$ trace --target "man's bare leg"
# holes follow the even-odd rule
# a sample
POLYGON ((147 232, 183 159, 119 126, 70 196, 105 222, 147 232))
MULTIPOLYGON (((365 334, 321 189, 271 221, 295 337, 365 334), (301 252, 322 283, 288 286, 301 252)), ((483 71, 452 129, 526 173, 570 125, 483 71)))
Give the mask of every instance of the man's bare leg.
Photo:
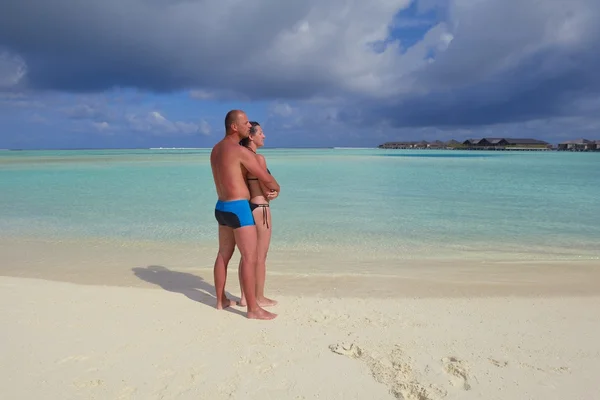
MULTIPOLYGON (((257 224, 257 255, 256 278, 256 296, 258 304, 263 307, 272 306, 276 305, 277 301, 267 298, 264 293, 266 277, 266 261, 271 239, 272 231, 271 217, 270 210, 267 210, 268 225, 261 223, 257 224)), ((256 221, 262 220, 263 216, 263 211, 257 209, 253 210, 261 215, 254 215, 256 221)))
POLYGON ((242 270, 242 259, 240 259, 240 261, 238 269, 238 275, 240 287, 241 294, 241 298, 239 302, 239 305, 245 307, 247 304, 245 294, 243 287, 242 270))
POLYGON ((227 268, 234 251, 236 242, 233 229, 229 227, 219 225, 219 248, 214 267, 214 277, 216 296, 216 308, 220 310, 235 304, 235 302, 227 298, 225 294, 225 286, 227 275, 227 268))
POLYGON ((257 258, 257 238, 256 227, 253 225, 240 228, 234 229, 235 241, 241 254, 241 269, 242 283, 246 298, 247 306, 247 317, 251 319, 256 319, 269 320, 275 318, 276 314, 271 313, 261 308, 258 304, 255 293, 256 287, 255 271, 257 258))

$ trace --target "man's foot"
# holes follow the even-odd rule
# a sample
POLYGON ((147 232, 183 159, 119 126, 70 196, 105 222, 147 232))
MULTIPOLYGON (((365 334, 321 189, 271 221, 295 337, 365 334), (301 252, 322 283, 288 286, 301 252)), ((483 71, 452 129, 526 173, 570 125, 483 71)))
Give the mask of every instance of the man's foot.
POLYGON ((278 304, 279 303, 275 300, 270 299, 265 297, 261 298, 256 300, 259 306, 264 307, 274 306, 278 304))
POLYGON ((217 302, 216 308, 219 310, 225 309, 225 308, 236 305, 237 303, 233 300, 231 300, 227 298, 217 302))
POLYGON ((277 317, 277 314, 272 313, 265 310, 259 307, 256 310, 252 311, 248 311, 247 316, 248 319, 271 320, 277 317))
POLYGON ((244 296, 242 296, 242 298, 240 300, 237 304, 242 307, 246 307, 247 305, 247 304, 246 300, 244 296))

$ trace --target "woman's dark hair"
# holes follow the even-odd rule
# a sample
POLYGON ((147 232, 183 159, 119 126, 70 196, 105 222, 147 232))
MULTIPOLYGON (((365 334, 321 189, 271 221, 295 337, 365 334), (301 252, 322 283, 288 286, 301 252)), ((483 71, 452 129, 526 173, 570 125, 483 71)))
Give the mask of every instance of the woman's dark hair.
MULTIPOLYGON (((255 128, 261 125, 258 122, 254 121, 250 121, 251 126, 249 134, 251 135, 249 136, 254 136, 257 132, 257 128, 255 128)), ((248 147, 250 141, 249 137, 243 139, 238 143, 241 145, 245 147, 248 147)))

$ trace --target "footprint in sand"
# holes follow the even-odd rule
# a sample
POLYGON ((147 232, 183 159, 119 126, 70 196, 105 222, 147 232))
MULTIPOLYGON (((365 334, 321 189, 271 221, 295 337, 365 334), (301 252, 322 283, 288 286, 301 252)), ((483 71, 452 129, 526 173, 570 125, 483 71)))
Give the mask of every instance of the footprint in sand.
POLYGON ((344 355, 353 358, 359 358, 362 354, 362 350, 357 346, 353 343, 349 344, 343 343, 338 344, 333 344, 329 346, 330 350, 335 353, 340 355, 344 355))
POLYGON ((63 359, 57 362, 57 364, 62 364, 68 362, 75 362, 84 361, 88 359, 89 357, 81 355, 73 355, 75 356, 70 356, 63 359))
POLYGON ((445 372, 453 376, 452 384, 456 386, 461 385, 464 390, 470 390, 471 386, 468 381, 469 377, 467 371, 466 363, 462 361, 455 357, 444 357, 442 361, 445 372))
POLYGON ((546 372, 545 371, 543 368, 526 363, 519 363, 519 366, 522 368, 526 368, 542 372, 546 372))
POLYGON ((439 400, 447 394, 444 390, 439 388, 434 385, 425 386, 416 379, 411 364, 412 359, 404 354, 400 346, 395 346, 387 357, 374 352, 370 352, 354 344, 341 343, 328 346, 334 353, 363 361, 369 368, 374 379, 378 382, 385 385, 389 388, 390 392, 395 398, 405 400, 439 400))
POLYGON ((73 385, 78 388, 82 389, 83 388, 95 388, 103 385, 104 383, 102 380, 98 379, 93 379, 95 380, 79 381, 73 382, 73 385))
POLYGON ((558 367, 545 367, 548 369, 546 369, 526 363, 519 363, 520 368, 526 368, 542 372, 547 372, 566 373, 570 373, 571 371, 568 367, 564 366, 558 367))
POLYGON ((117 400, 129 400, 133 398, 137 390, 135 387, 127 386, 121 390, 116 399, 117 400))
POLYGON ((508 361, 501 361, 491 358, 489 358, 490 363, 495 366, 501 368, 507 367, 508 365, 508 361))

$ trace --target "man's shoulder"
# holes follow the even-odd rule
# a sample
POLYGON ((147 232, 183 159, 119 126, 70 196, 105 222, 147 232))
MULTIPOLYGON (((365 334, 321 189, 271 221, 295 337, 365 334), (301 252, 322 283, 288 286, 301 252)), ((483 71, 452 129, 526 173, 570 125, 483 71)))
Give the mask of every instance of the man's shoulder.
POLYGON ((218 142, 212 147, 211 153, 219 150, 223 145, 223 140, 222 140, 218 142))
POLYGON ((217 150, 218 151, 226 151, 229 153, 237 153, 243 146, 223 140, 222 140, 216 144, 213 148, 213 151, 217 150))
POLYGON ((254 152, 251 150, 245 147, 240 145, 239 148, 238 152, 243 156, 246 157, 254 156, 254 152))
POLYGON ((243 146, 239 145, 239 144, 223 142, 219 152, 231 162, 240 162, 238 163, 243 164, 248 160, 250 156, 253 156, 252 152, 243 146))

